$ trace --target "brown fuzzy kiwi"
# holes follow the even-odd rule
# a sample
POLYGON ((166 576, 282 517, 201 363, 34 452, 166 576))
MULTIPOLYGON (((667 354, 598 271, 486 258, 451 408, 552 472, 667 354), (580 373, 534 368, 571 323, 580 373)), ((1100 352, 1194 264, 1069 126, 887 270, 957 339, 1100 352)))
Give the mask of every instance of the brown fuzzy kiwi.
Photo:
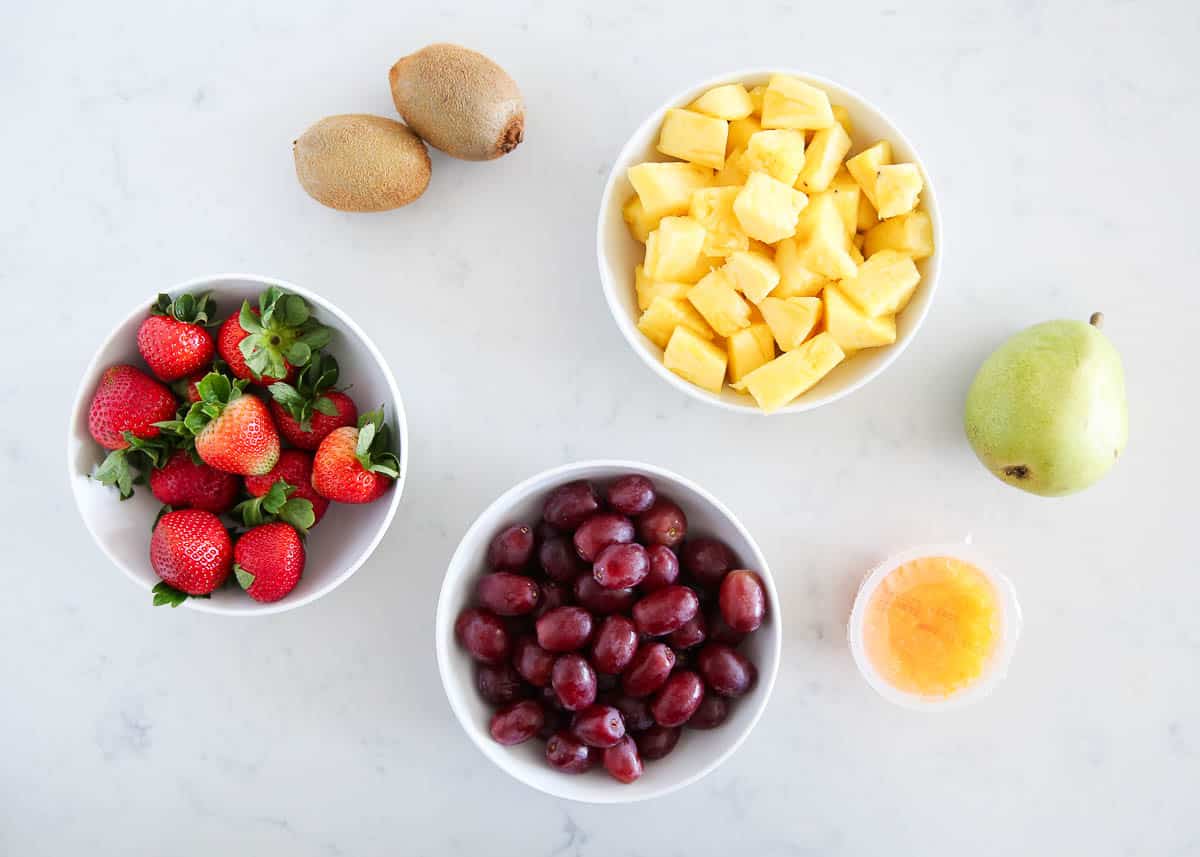
POLYGON ((361 114, 347 114, 326 117, 307 129, 293 144, 296 173, 300 183, 308 194, 322 204, 341 211, 371 212, 391 210, 411 203, 425 191, 431 176, 431 162, 425 145, 416 134, 402 123, 383 117, 361 114))
POLYGON ((395 106, 408 125, 428 143, 452 156, 467 160, 488 160, 497 158, 515 149, 524 136, 524 103, 518 86, 499 65, 480 53, 452 44, 432 44, 396 62, 389 71, 389 80, 395 106))

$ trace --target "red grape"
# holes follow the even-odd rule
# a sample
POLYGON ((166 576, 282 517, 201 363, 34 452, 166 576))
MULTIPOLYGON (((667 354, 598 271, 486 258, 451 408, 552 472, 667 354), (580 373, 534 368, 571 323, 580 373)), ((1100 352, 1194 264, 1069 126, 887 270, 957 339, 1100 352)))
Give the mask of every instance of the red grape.
POLYGON ((493 715, 490 724, 490 733, 494 740, 503 745, 509 746, 522 743, 535 736, 544 724, 544 713, 542 708, 536 701, 526 700, 502 708, 493 715))
POLYGON ((728 646, 717 643, 706 645, 700 652, 696 661, 698 671, 713 692, 722 696, 731 697, 743 696, 753 685, 757 677, 757 670, 753 663, 738 652, 728 646))
POLYGON ((738 645, 745 639, 746 634, 735 631, 726 623, 719 609, 709 611, 707 618, 708 641, 721 643, 733 647, 738 645))
POLYGON ((631 474, 619 478, 610 485, 606 494, 609 505, 619 513, 630 516, 638 515, 648 510, 653 504, 656 498, 654 486, 650 479, 638 474, 631 474))
POLYGON ((515 569, 523 568, 531 557, 534 545, 534 537, 532 529, 525 525, 513 525, 503 530, 495 536, 489 546, 487 560, 489 567, 494 570, 515 569))
POLYGON ((689 670, 684 670, 672 674, 658 692, 650 706, 651 712, 658 724, 665 726, 679 726, 687 722, 697 709, 704 698, 704 685, 699 675, 689 670))
POLYGON ((593 487, 589 482, 581 480, 562 485, 553 491, 545 502, 542 519, 560 530, 574 530, 588 517, 599 509, 599 500, 593 487))
POLYGON ((622 783, 629 784, 640 778, 643 772, 643 764, 636 744, 632 737, 624 736, 618 743, 606 749, 603 758, 604 767, 612 777, 622 783))
POLYGON ((613 544, 602 549, 593 566, 593 576, 600 585, 607 589, 625 589, 638 585, 648 574, 650 565, 646 550, 639 544, 613 544))
POLYGON ((647 550, 650 565, 648 573, 640 585, 643 592, 648 593, 675 583, 679 576, 680 570, 679 560, 673 550, 665 545, 651 545, 647 550))
POLYGON ((568 604, 570 597, 569 591, 564 586, 552 581, 540 581, 539 586, 539 603, 533 615, 538 618, 556 608, 568 604))
POLYGON ((539 564, 548 577, 559 582, 568 583, 587 570, 587 565, 578 557, 569 538, 562 536, 555 536, 543 542, 538 551, 539 564))
POLYGON ((622 688, 626 695, 637 697, 647 696, 659 688, 667 679, 676 662, 675 653, 663 643, 654 642, 640 646, 633 659, 622 676, 622 688))
POLYGON ((725 574, 736 565, 736 558, 731 550, 724 542, 709 538, 699 538, 686 542, 679 557, 682 568, 704 587, 713 588, 718 587, 725 574))
POLYGON ((455 632, 459 641, 476 660, 488 664, 499 664, 507 658, 510 651, 511 642, 507 629, 500 619, 488 611, 474 608, 462 611, 455 624, 455 632))
POLYGON ((541 697, 544 708, 548 709, 560 714, 565 714, 566 710, 561 701, 554 690, 552 686, 547 686, 541 689, 541 697))
POLYGON ((687 532, 687 524, 686 517, 680 507, 671 500, 659 497, 649 509, 638 517, 636 521, 641 542, 646 545, 661 544, 674 548, 684 540, 687 532))
POLYGON ((697 612, 690 620, 668 635, 668 643, 675 649, 689 649, 703 643, 707 636, 707 623, 703 613, 697 612))
POLYGON ((657 760, 665 757, 673 750, 679 739, 681 731, 678 727, 664 727, 657 724, 634 736, 642 757, 647 760, 657 760))
POLYGON ((592 632, 592 617, 585 609, 572 606, 564 606, 550 610, 537 620, 536 629, 538 644, 547 651, 556 652, 569 652, 580 648, 586 643, 592 632))
POLYGON ((579 605, 596 614, 604 615, 628 611, 637 599, 637 594, 631 589, 606 589, 597 582, 592 575, 585 574, 576 579, 574 586, 574 596, 579 605))
POLYGON ((625 616, 613 615, 605 618, 600 625, 592 646, 592 663, 599 672, 613 675, 620 674, 629 664, 638 647, 638 635, 633 622, 625 616))
POLYGON ((724 723, 729 713, 729 702, 725 698, 707 693, 702 701, 692 716, 687 722, 687 727, 695 729, 713 729, 724 723))
POLYGON ((556 660, 552 669, 551 685, 565 709, 572 711, 578 711, 592 704, 595 700, 597 691, 596 676, 592 668, 584 658, 577 654, 564 654, 556 660))
POLYGON ((653 717, 650 712, 648 700, 620 694, 615 696, 610 700, 610 704, 620 712, 625 723, 626 731, 631 733, 645 730, 654 725, 653 717))
POLYGON ((501 616, 516 616, 531 612, 538 604, 540 593, 537 583, 531 578, 509 572, 501 571, 485 575, 479 579, 477 586, 478 600, 484 607, 501 616))
POLYGON ((526 695, 521 675, 510 664, 490 665, 483 664, 478 667, 477 676, 477 687, 481 696, 488 702, 497 705, 504 705, 518 700, 526 695))
POLYGON ((626 729, 624 721, 619 711, 611 705, 594 704, 575 714, 570 732, 590 747, 610 748, 624 737, 626 729))
POLYGON ((548 740, 555 734, 568 728, 571 719, 569 713, 564 710, 548 705, 543 700, 544 723, 537 736, 543 740, 548 740))
POLYGON ((552 670, 556 656, 540 647, 533 637, 526 636, 518 639, 514 647, 513 656, 513 665, 520 676, 530 684, 540 688, 545 687, 550 683, 552 670))
POLYGON ((545 750, 545 756, 550 766, 564 773, 573 774, 583 773, 592 767, 592 759, 589 747, 567 731, 559 730, 548 739, 545 750))
POLYGON ((699 607, 699 602, 695 592, 684 586, 672 585, 651 593, 640 600, 633 607, 633 617, 639 631, 652 636, 659 636, 667 634, 681 627, 697 614, 699 607))
POLYGON ((585 520, 574 533, 573 543, 578 556, 588 562, 593 562, 603 549, 610 545, 634 542, 635 532, 632 522, 624 516, 608 513, 598 513, 585 520))
POLYGON ((728 573, 721 584, 719 596, 719 605, 721 613, 727 624, 734 630, 741 633, 749 633, 761 626, 766 610, 766 599, 764 586, 756 573, 745 570, 736 570, 728 573))

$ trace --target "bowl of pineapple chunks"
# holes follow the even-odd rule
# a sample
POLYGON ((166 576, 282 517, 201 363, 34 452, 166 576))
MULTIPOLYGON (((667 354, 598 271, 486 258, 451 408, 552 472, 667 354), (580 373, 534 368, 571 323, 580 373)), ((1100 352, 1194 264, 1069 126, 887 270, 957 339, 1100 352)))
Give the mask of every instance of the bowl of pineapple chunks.
POLYGON ((635 132, 617 158, 604 190, 598 222, 597 251, 606 300, 623 335, 652 371, 691 396, 731 410, 763 413, 800 412, 831 402, 866 384, 892 363, 915 336, 930 307, 938 277, 941 237, 934 188, 914 148, 882 112, 857 94, 833 82, 799 72, 754 70, 726 74, 687 90, 654 112, 635 132))

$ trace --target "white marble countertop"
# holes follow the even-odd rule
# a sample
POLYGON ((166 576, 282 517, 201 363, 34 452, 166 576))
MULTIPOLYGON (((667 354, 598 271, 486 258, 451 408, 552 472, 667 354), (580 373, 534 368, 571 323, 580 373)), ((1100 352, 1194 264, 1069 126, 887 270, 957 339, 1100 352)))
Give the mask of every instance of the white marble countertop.
POLYGON ((1200 571, 1195 554, 1198 404, 1187 344, 1200 331, 1195 220, 1200 18, 1190 2, 1117 2, 609 3, 412 4, 266 0, 252 4, 25 3, 8 10, 1 30, 4 188, 0 213, 1 373, 0 542, 5 590, 0 601, 0 854, 510 855, 947 855, 1200 853, 1200 571), (594 209, 611 159, 632 128, 667 94, 727 68, 771 64, 801 67, 848 84, 883 106, 920 148, 938 183, 946 228, 944 277, 931 315, 914 345, 886 374, 852 397, 813 413, 767 420, 706 409, 657 380, 626 347, 603 305, 594 258, 594 209), (657 802, 612 808, 570 805, 530 791, 487 763, 452 718, 433 663, 432 618, 443 569, 463 529, 502 489, 545 467, 583 457, 630 457, 674 467, 716 492, 744 519, 771 560, 787 610, 785 661, 768 713, 736 757, 699 784, 657 802), (76 516, 62 474, 62 429, 80 372, 109 322, 159 287, 222 269, 275 274, 327 294, 368 328, 399 377, 412 428, 410 479, 398 518, 373 559, 347 584, 314 606, 252 622, 157 608, 99 555, 76 516), (446 38, 489 52, 519 80, 529 105, 527 142, 501 162, 468 165, 434 154, 433 184, 416 206, 385 215, 342 215, 312 203, 295 184, 289 143, 310 122, 334 112, 392 113, 385 72, 399 55, 446 38), (972 536, 1017 583, 1026 629, 1008 680, 985 705, 939 717, 906 713, 876 699, 855 672, 841 630, 858 574, 891 548, 972 536), (961 401, 976 365, 1006 335, 1036 321, 1100 310, 1126 361, 1133 429, 1127 454, 1103 484, 1069 500, 1046 501, 1006 488, 977 466, 960 430, 961 401))

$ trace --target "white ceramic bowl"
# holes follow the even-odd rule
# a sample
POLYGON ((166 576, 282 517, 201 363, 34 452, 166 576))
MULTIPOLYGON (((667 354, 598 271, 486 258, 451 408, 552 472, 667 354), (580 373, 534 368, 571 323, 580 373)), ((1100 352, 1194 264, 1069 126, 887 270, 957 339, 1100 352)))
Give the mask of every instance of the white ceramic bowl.
MULTIPOLYGON (((261 604, 234 588, 222 587, 208 599, 187 598, 184 605, 203 612, 240 615, 264 615, 293 609, 316 600, 347 580, 371 555, 393 519, 404 487, 409 448, 405 413, 396 381, 381 354, 363 330, 328 300, 295 285, 276 279, 247 274, 222 274, 189 281, 163 291, 173 297, 184 292, 213 294, 222 318, 235 311, 247 299, 256 304, 258 294, 272 284, 304 297, 320 321, 335 331, 328 350, 338 359, 341 384, 353 385, 352 396, 362 411, 384 406, 400 461, 400 474, 394 487, 379 501, 359 506, 334 503, 306 542, 307 559, 303 577, 295 589, 279 602, 261 604)), ((145 368, 136 346, 136 330, 148 313, 155 295, 150 295, 110 329, 83 375, 67 434, 67 465, 71 487, 81 516, 100 549, 131 579, 148 592, 159 580, 149 563, 149 546, 152 524, 160 505, 146 486, 137 486, 134 498, 119 503, 116 490, 97 483, 88 476, 107 453, 88 434, 88 415, 91 399, 102 372, 115 363, 129 363, 145 368)))
POLYGON ((767 83, 772 74, 789 74, 826 91, 832 102, 848 108, 854 128, 852 153, 884 138, 892 143, 895 161, 916 163, 923 175, 925 184, 920 203, 931 217, 936 252, 916 264, 923 278, 911 302, 897 318, 897 341, 890 346, 864 350, 842 363, 810 390, 775 413, 802 412, 832 402, 865 385, 890 365, 912 341, 932 305, 941 263, 943 240, 935 190, 930 172, 922 162, 912 144, 883 112, 858 94, 841 85, 807 73, 785 69, 752 69, 727 73, 691 87, 660 106, 637 129, 616 158, 602 195, 597 228, 597 251, 602 285, 609 309, 626 341, 654 373, 689 396, 734 411, 762 414, 750 397, 725 388, 718 396, 681 379, 662 364, 662 351, 636 328, 639 313, 634 286, 634 268, 643 260, 644 246, 630 235, 622 216, 622 207, 633 193, 626 170, 640 162, 672 160, 654 150, 666 109, 686 106, 711 87, 739 81, 748 87, 767 83))
POLYGON ((636 462, 601 460, 564 465, 533 476, 502 494, 478 517, 463 538, 451 560, 440 593, 436 619, 436 648, 440 675, 452 709, 469 736, 486 757, 521 782, 557 797, 592 803, 627 803, 656 797, 691 784, 715 769, 741 745, 764 711, 775 682, 781 654, 782 626, 778 595, 764 555, 746 529, 722 503, 698 485, 663 468, 636 462), (475 664, 455 640, 454 625, 460 610, 473 603, 475 583, 485 571, 485 556, 490 539, 506 525, 516 522, 537 523, 548 492, 564 483, 584 478, 603 484, 625 473, 641 473, 650 477, 661 494, 675 500, 687 514, 689 534, 719 538, 731 547, 743 565, 759 573, 767 589, 768 611, 764 625, 744 642, 740 648, 758 666, 758 681, 751 692, 734 703, 729 718, 721 727, 707 731, 684 730, 677 747, 666 758, 646 763, 644 775, 632 785, 620 784, 599 768, 582 775, 567 775, 550 768, 544 758, 544 742, 536 739, 512 748, 495 743, 488 732, 492 708, 480 698, 475 686, 475 664))

